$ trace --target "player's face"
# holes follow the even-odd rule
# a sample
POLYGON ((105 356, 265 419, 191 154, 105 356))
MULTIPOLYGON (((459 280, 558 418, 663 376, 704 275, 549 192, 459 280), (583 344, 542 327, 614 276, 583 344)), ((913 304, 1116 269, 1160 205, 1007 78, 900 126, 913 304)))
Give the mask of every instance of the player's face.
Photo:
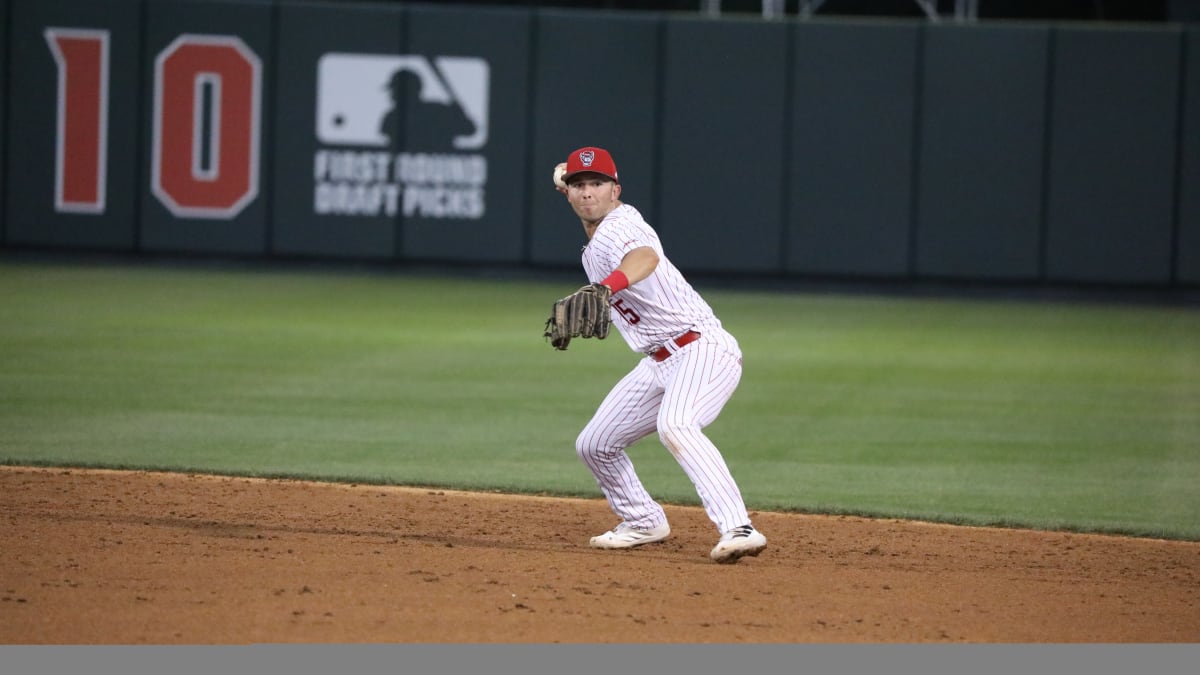
POLYGON ((582 220, 588 222, 598 222, 617 206, 622 186, 609 178, 598 174, 585 173, 572 178, 567 187, 567 198, 573 209, 582 220))

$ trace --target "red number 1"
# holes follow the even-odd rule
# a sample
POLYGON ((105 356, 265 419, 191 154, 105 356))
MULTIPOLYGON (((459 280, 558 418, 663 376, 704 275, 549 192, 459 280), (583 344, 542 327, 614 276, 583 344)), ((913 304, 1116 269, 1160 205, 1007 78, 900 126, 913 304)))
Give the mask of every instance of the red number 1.
POLYGON ((105 212, 109 35, 107 30, 48 28, 44 33, 58 70, 56 143, 55 208, 58 212, 101 213, 105 212))

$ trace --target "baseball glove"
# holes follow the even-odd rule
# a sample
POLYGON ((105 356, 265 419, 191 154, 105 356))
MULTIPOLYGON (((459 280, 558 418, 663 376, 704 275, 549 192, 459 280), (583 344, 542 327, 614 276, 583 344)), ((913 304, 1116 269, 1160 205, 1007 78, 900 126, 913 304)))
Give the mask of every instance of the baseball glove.
POLYGON ((544 335, 556 350, 566 350, 573 337, 604 339, 608 335, 611 324, 609 301, 612 291, 605 285, 594 283, 582 287, 572 294, 558 300, 553 305, 551 314, 545 325, 544 335))

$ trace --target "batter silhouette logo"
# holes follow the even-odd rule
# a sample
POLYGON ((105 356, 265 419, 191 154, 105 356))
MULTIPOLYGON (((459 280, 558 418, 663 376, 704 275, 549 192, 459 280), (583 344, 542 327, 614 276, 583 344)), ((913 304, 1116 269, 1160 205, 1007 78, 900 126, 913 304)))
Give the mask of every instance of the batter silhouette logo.
POLYGON ((488 160, 481 152, 489 138, 490 67, 486 60, 467 56, 371 54, 333 52, 322 55, 317 66, 316 119, 315 135, 319 145, 314 157, 314 213, 334 215, 477 219, 484 215, 488 160))

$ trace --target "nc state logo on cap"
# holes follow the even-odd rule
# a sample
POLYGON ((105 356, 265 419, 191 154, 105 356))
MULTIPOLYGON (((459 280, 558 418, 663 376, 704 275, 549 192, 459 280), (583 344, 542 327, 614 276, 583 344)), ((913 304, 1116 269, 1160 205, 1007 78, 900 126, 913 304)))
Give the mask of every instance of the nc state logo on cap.
POLYGON ((592 172, 611 178, 614 182, 619 182, 617 168, 609 152, 602 148, 590 146, 574 150, 568 156, 566 169, 562 177, 564 181, 569 180, 575 174, 586 172, 592 172))

